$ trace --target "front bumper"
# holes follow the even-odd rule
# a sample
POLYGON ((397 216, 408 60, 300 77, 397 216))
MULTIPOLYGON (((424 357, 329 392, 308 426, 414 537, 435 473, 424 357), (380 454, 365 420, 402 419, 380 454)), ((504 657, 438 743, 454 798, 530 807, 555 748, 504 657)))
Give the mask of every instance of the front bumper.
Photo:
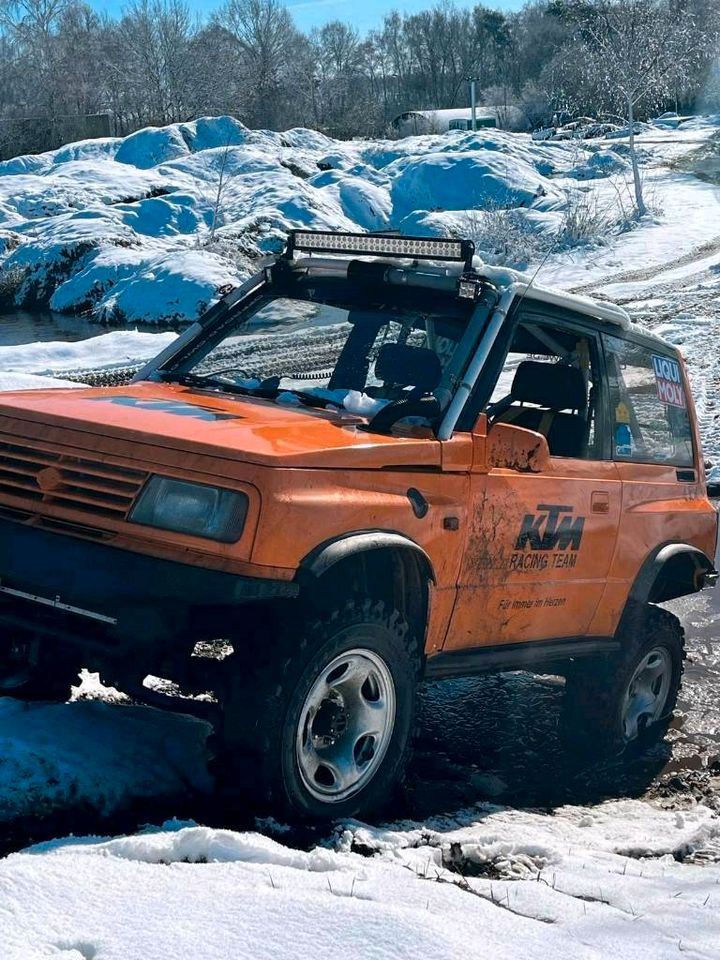
POLYGON ((298 586, 292 582, 244 577, 180 563, 163 560, 5 520, 0 520, 0 625, 56 635, 60 639, 78 639, 120 653, 137 644, 160 643, 189 632, 191 620, 205 609, 231 608, 262 600, 297 596, 298 586))

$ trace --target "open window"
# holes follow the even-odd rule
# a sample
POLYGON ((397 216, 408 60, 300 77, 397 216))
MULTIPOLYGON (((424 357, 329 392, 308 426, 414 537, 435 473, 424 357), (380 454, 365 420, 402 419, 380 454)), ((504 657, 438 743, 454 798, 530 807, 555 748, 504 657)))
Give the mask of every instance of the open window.
POLYGON ((521 320, 515 329, 505 361, 486 409, 490 430, 495 423, 508 423, 538 432, 545 436, 552 457, 601 459, 597 426, 599 368, 597 340, 592 334, 552 325, 530 315, 521 320))

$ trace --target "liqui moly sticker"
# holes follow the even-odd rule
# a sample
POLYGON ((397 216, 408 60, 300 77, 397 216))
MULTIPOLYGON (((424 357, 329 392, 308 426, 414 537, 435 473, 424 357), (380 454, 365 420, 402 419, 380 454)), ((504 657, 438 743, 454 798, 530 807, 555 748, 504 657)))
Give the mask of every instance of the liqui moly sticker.
POLYGON ((662 356, 652 355, 658 397, 662 403, 686 409, 686 403, 680 365, 676 360, 662 356))

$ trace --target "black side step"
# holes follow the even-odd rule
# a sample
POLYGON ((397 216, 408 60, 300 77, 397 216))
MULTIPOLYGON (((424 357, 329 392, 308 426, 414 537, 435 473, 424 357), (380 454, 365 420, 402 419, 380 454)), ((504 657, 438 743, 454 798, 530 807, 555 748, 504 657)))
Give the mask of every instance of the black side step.
POLYGON ((442 652, 428 659, 425 670, 425 678, 433 680, 476 675, 489 672, 500 672, 518 670, 526 670, 532 672, 543 672, 554 666, 577 658, 606 656, 619 652, 621 644, 618 640, 606 637, 585 637, 511 644, 502 646, 478 647, 460 651, 442 652))

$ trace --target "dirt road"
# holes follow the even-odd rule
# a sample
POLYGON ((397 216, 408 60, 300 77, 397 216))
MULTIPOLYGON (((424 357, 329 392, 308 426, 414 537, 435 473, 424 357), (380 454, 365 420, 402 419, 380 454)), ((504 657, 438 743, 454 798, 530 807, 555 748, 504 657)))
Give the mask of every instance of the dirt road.
POLYGON ((640 282, 662 277, 663 274, 682 267, 687 267, 711 257, 715 254, 720 254, 720 235, 675 259, 664 263, 608 275, 598 280, 571 288, 570 292, 577 294, 591 294, 595 296, 602 296, 603 287, 610 285, 640 282))

